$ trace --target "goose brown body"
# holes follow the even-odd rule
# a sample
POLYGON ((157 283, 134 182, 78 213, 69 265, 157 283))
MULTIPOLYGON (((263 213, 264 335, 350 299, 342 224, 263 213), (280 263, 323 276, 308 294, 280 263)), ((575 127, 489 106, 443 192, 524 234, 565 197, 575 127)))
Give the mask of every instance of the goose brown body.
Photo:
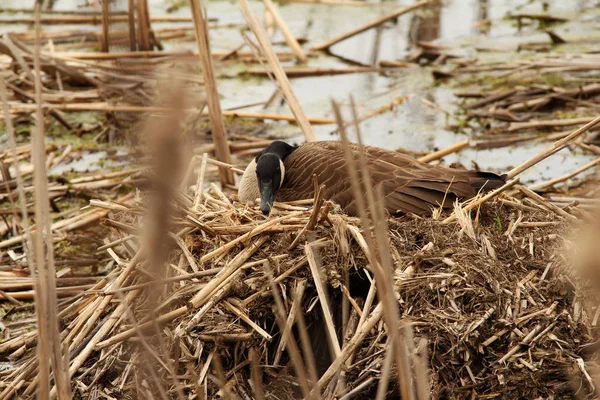
MULTIPOLYGON (((435 166, 420 162, 411 157, 401 153, 370 146, 363 146, 371 180, 374 186, 382 186, 386 210, 392 214, 409 212, 421 215, 430 215, 432 210, 440 207, 449 208, 457 198, 463 200, 473 197, 479 192, 485 192, 502 186, 505 182, 505 177, 490 173, 435 166)), ((275 200, 281 202, 305 199, 314 197, 313 173, 317 176, 319 184, 325 184, 324 198, 336 202, 348 215, 357 215, 356 202, 346 164, 346 158, 342 142, 338 141, 319 141, 302 144, 283 159, 285 173, 282 182, 275 196, 275 200)), ((360 150, 359 145, 351 144, 352 151, 357 158, 360 150)))

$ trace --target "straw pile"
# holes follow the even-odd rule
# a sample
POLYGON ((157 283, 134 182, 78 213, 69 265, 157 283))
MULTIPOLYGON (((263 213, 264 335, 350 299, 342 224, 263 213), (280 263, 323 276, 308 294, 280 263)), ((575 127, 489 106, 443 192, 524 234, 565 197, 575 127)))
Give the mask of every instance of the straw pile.
MULTIPOLYGON (((302 384, 297 377, 298 367, 288 355, 301 347, 311 380, 317 376, 322 397, 335 394, 373 399, 384 363, 387 338, 382 309, 371 284, 366 242, 358 219, 340 214, 332 204, 325 202, 313 212, 312 201, 278 205, 269 218, 227 197, 213 184, 209 192, 179 192, 176 203, 177 215, 169 234, 174 243, 169 251, 167 265, 162 271, 152 270, 141 240, 146 206, 142 197, 123 204, 92 200, 92 205, 111 212, 105 222, 113 234, 100 250, 111 257, 107 276, 60 311, 63 343, 69 347, 73 390, 84 396, 101 395, 120 398, 161 391, 167 397, 183 396, 249 398, 299 398, 302 384), (334 324, 341 349, 341 364, 329 365, 327 324, 334 324), (329 308, 333 318, 324 318, 323 305, 329 308)), ((579 347, 590 339, 591 322, 563 267, 559 252, 566 223, 561 217, 504 195, 500 200, 483 206, 474 222, 459 213, 455 223, 412 217, 388 221, 390 246, 400 312, 415 374, 418 360, 427 364, 431 372, 428 381, 434 397, 528 398, 569 395, 578 390, 592 391, 579 347)), ((0 343, 0 353, 11 365, 2 373, 3 398, 34 393, 37 384, 36 331, 28 331, 0 343)), ((391 374, 388 397, 397 397, 396 375, 391 374)))

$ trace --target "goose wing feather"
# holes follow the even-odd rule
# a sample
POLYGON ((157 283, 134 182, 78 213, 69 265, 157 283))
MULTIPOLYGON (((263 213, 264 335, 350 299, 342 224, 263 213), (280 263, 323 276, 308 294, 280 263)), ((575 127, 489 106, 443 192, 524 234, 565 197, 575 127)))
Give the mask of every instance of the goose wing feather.
MULTIPOLYGON (((381 185, 384 194, 386 209, 391 212, 401 211, 425 215, 441 205, 445 208, 451 207, 456 198, 471 198, 483 187, 486 191, 504 184, 503 178, 494 174, 432 166, 418 161, 404 154, 375 147, 365 146, 365 153, 372 183, 376 186, 381 185)), ((278 201, 291 201, 315 197, 312 177, 315 173, 320 184, 326 184, 325 197, 341 205, 347 213, 356 215, 357 211, 350 178, 347 171, 345 155, 342 143, 338 141, 321 141, 302 144, 284 160, 285 170, 285 179, 277 195, 278 201)), ((351 147, 356 158, 361 148, 353 143, 351 147)))

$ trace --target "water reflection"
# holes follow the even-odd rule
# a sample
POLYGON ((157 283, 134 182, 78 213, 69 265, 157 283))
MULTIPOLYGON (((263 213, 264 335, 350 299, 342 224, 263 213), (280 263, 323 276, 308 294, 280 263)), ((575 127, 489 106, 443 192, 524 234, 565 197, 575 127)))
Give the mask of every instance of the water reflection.
POLYGON ((489 0, 477 0, 476 5, 476 10, 475 14, 476 20, 476 24, 474 27, 475 33, 483 34, 488 33, 490 29, 489 18, 489 0))
POLYGON ((421 12, 413 15, 410 22, 409 37, 409 43, 413 48, 417 42, 432 42, 440 37, 440 31, 442 10, 443 8, 440 1, 435 2, 437 3, 428 7, 421 12))

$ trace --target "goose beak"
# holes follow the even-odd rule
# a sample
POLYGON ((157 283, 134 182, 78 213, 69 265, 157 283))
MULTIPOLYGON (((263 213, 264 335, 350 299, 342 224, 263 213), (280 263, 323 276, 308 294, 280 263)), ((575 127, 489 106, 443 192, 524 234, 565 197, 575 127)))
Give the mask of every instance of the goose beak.
POLYGON ((260 208, 264 215, 269 215, 269 214, 274 202, 274 192, 271 180, 269 183, 260 182, 260 197, 261 201, 260 208))

